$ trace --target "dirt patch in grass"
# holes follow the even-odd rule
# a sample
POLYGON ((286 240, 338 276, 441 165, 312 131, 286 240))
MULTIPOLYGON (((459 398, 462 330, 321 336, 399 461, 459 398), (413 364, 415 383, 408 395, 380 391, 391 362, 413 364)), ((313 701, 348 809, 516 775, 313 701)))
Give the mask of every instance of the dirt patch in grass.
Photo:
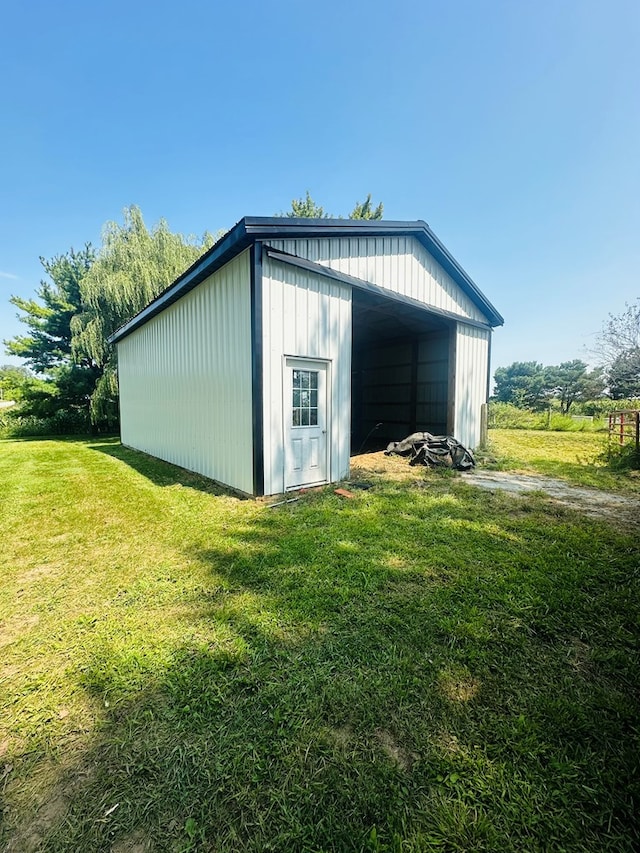
POLYGON ((332 743, 342 749, 345 749, 350 746, 354 738, 354 732, 350 725, 347 725, 334 728, 328 732, 328 736, 332 743))
POLYGON ((6 853, 34 853, 43 849, 43 842, 52 828, 60 824, 69 807, 69 796, 60 788, 54 788, 47 799, 39 808, 35 809, 30 823, 18 831, 9 842, 5 849, 6 853))
POLYGON ((27 571, 17 577, 16 582, 18 587, 22 587, 38 580, 44 576, 49 575, 58 568, 56 567, 47 564, 41 565, 27 571))
POLYGON ((589 646, 577 637, 573 637, 570 642, 568 653, 568 660, 575 671, 588 675, 592 670, 591 661, 591 654, 589 646))
POLYGON ((35 614, 27 616, 15 616, 6 620, 3 624, 0 624, 0 648, 9 645, 39 623, 40 619, 39 615, 35 614))
POLYGON ((436 740, 436 743, 443 754, 451 757, 466 756, 468 751, 465 747, 461 745, 457 736, 444 729, 438 736, 436 740))
POLYGON ((476 697, 480 689, 480 684, 479 680, 470 674, 464 667, 452 666, 451 668, 440 673, 438 677, 438 680, 441 691, 448 700, 455 703, 465 703, 470 701, 476 697))
POLYGON ((125 838, 118 841, 112 845, 110 853, 151 853, 153 846, 152 842, 147 838, 143 832, 139 831, 133 833, 125 838))
POLYGON ((394 737, 388 730, 382 729, 377 729, 375 733, 378 740, 382 748, 385 753, 397 767, 404 771, 409 771, 419 758, 418 754, 407 749, 400 745, 394 737))
POLYGON ((626 525, 639 525, 640 501, 630 495, 621 495, 595 489, 588 489, 575 486, 554 478, 496 471, 477 470, 460 475, 465 483, 489 490, 498 490, 518 495, 530 492, 543 492, 558 504, 578 511, 587 516, 607 520, 626 525))
POLYGON ((350 477, 351 481, 357 481, 361 479, 384 477, 385 480, 403 481, 410 480, 424 480, 426 470, 423 466, 411 467, 407 458, 398 456, 387 456, 382 452, 355 455, 351 457, 351 468, 350 477))
MULTIPOLYGON (((542 492, 558 505, 576 510, 586 516, 614 522, 620 525, 636 527, 640 526, 640 499, 631 494, 619 494, 594 488, 584 488, 549 476, 489 470, 478 468, 473 471, 456 475, 462 482, 488 490, 501 491, 516 495, 522 495, 533 492, 542 492)), ((355 455, 351 461, 351 481, 362 479, 396 481, 411 481, 427 485, 430 477, 439 475, 421 466, 411 467, 405 457, 385 456, 383 452, 355 455)))

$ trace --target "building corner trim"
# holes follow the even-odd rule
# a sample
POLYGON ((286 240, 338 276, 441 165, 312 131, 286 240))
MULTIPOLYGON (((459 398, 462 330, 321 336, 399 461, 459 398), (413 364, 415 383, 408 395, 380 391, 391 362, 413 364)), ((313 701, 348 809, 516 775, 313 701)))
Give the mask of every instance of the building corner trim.
POLYGON ((262 243, 256 240, 250 248, 251 334, 252 388, 252 426, 253 448, 253 491, 255 496, 260 497, 264 495, 264 432, 263 419, 264 415, 263 394, 263 307, 262 290, 263 286, 262 263, 262 243))

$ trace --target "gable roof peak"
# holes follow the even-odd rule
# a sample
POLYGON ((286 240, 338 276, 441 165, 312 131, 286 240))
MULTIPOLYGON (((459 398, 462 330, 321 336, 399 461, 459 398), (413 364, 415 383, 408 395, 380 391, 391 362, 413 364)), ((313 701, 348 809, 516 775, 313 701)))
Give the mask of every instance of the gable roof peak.
POLYGON ((246 216, 241 219, 169 286, 136 316, 126 323, 111 336, 110 342, 117 341, 190 290, 234 257, 256 242, 273 239, 326 238, 338 236, 384 237, 391 236, 408 236, 417 239, 480 309, 492 327, 504 324, 502 316, 480 290, 471 278, 436 236, 424 220, 403 221, 393 220, 365 220, 343 219, 246 216))

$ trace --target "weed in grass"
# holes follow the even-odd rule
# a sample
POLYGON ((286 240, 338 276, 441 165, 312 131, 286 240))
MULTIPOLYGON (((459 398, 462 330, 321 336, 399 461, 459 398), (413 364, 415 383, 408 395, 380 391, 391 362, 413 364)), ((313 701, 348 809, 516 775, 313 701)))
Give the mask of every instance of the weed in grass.
POLYGON ((610 441, 606 449, 602 454, 601 458, 611 470, 618 472, 637 472, 640 468, 640 450, 633 445, 621 446, 610 441))

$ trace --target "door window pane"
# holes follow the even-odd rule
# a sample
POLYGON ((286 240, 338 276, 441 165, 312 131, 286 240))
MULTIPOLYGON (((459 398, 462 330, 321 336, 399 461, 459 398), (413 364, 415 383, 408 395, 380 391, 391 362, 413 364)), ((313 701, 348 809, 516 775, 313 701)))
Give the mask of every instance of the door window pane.
POLYGON ((318 371, 302 370, 292 370, 292 426, 318 426, 318 371))

